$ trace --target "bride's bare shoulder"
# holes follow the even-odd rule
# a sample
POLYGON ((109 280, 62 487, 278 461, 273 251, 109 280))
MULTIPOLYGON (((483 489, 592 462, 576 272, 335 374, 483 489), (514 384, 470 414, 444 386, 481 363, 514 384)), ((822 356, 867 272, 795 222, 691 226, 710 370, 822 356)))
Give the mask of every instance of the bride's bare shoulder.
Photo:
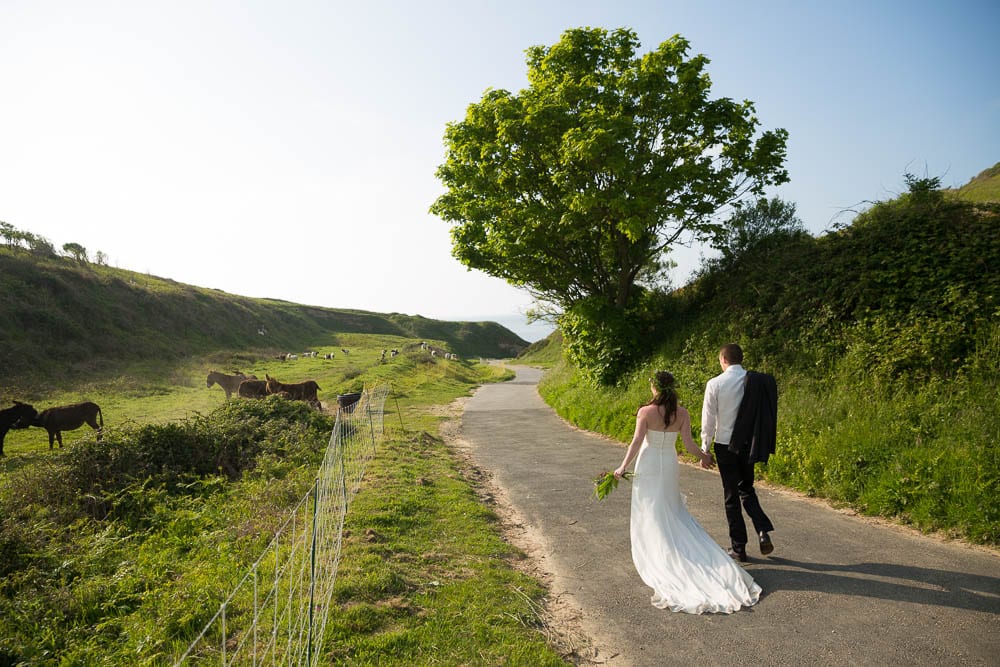
POLYGON ((656 413, 658 406, 652 404, 648 404, 640 407, 637 412, 637 415, 641 416, 645 416, 656 413))

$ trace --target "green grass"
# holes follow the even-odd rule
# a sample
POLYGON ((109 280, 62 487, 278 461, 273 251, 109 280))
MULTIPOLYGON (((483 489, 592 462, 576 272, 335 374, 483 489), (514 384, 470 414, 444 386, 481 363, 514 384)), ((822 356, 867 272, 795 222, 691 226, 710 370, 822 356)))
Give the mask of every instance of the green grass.
POLYGON ((463 357, 513 357, 528 343, 498 324, 485 322, 448 322, 396 313, 387 314, 301 305, 270 299, 253 299, 106 266, 79 263, 66 257, 40 256, 18 248, 0 247, 0 341, 0 368, 4 371, 3 389, 25 393, 109 379, 130 364, 158 360, 173 369, 187 359, 236 350, 254 351, 263 356, 302 351, 308 342, 340 350, 340 337, 352 334, 374 334, 440 342, 440 346, 463 357))
POLYGON ((974 202, 1000 202, 1000 162, 992 167, 982 172, 956 191, 958 197, 964 200, 974 202))
MULTIPOLYGON (((937 532, 981 544, 1000 546, 1000 501, 994 491, 1000 487, 1000 405, 1000 386, 989 364, 999 350, 987 346, 980 352, 982 367, 970 364, 968 371, 953 378, 933 380, 920 384, 885 385, 871 378, 858 380, 848 369, 834 369, 822 374, 767 368, 777 374, 780 392, 777 453, 759 470, 766 480, 850 507, 864 514, 888 518, 927 532, 937 532)), ((542 396, 561 416, 584 429, 600 432, 626 443, 631 438, 636 408, 648 399, 648 371, 665 367, 677 377, 681 404, 689 409, 696 439, 700 432, 700 414, 705 381, 720 371, 711 355, 677 354, 665 348, 648 362, 649 370, 638 370, 616 387, 598 387, 584 380, 579 371, 564 361, 549 370, 538 387, 542 396)), ((747 364, 760 369, 751 357, 747 364)))
POLYGON ((517 356, 517 361, 524 364, 546 368, 550 368, 557 364, 562 358, 562 335, 558 329, 547 337, 532 344, 517 356))
POLYGON ((523 555, 497 536, 497 517, 477 499, 448 448, 436 434, 438 417, 411 413, 407 436, 392 439, 370 466, 363 490, 356 500, 347 522, 348 538, 334 596, 340 604, 328 618, 328 661, 338 664, 493 664, 547 665, 564 664, 539 633, 525 630, 540 627, 536 609, 544 590, 534 580, 518 572, 511 564, 523 555))
MULTIPOLYGON (((416 346, 419 340, 350 333, 338 336, 337 345, 352 349, 348 359, 281 362, 235 355, 189 361, 180 367, 137 365, 109 381, 46 396, 46 404, 85 396, 107 406, 105 444, 97 445, 88 429, 66 433, 67 448, 49 452, 40 428, 18 433, 0 467, 0 664, 163 664, 187 646, 270 539, 287 512, 312 483, 329 434, 319 416, 306 410, 313 425, 270 426, 245 412, 253 402, 235 400, 225 405, 221 389, 204 387, 205 367, 238 360, 242 371, 278 373, 281 379, 318 378, 321 399, 382 379, 393 386, 386 413, 387 441, 382 445, 351 508, 325 648, 330 662, 349 664, 564 664, 557 651, 547 646, 537 612, 545 589, 512 566, 522 555, 501 539, 495 515, 479 502, 456 457, 440 439, 441 406, 469 393, 477 383, 512 377, 496 367, 440 360, 418 351, 405 352, 384 365, 377 362, 382 348, 416 346), (218 443, 254 424, 263 431, 249 442, 262 442, 249 467, 238 475, 192 474, 177 459, 198 458, 199 442, 218 443), (134 464, 170 455, 146 474, 134 464), (110 468, 103 452, 121 451, 110 468)), ((271 399, 260 410, 289 419, 304 406, 271 399)))

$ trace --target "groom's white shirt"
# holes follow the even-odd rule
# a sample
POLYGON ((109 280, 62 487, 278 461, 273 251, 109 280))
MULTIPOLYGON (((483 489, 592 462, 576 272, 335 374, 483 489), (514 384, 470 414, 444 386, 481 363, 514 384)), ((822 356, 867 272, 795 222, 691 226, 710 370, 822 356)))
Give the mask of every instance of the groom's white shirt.
POLYGON ((727 367, 724 372, 708 381, 706 385, 701 421, 702 451, 708 452, 713 442, 729 444, 739 407, 743 397, 745 371, 741 365, 735 364, 727 367))

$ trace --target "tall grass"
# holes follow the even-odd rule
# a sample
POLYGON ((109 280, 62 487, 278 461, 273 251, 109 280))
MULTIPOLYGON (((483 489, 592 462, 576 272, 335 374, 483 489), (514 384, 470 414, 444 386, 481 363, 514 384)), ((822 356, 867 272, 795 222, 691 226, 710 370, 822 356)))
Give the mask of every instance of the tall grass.
MULTIPOLYGON (((775 373, 779 384, 778 450, 765 466, 758 466, 765 479, 835 503, 848 505, 865 514, 890 518, 925 531, 936 531, 982 544, 1000 546, 1000 455, 996 444, 1000 439, 1000 384, 993 373, 976 370, 975 364, 957 378, 932 380, 920 384, 886 385, 874 377, 861 380, 847 367, 819 375, 761 365, 748 356, 748 367, 775 373)), ((678 379, 680 402, 690 410, 695 437, 699 437, 704 383, 719 371, 717 362, 706 355, 662 352, 649 361, 649 368, 635 372, 616 387, 597 387, 587 381, 565 361, 548 371, 538 387, 545 400, 563 417, 581 427, 600 432, 625 442, 631 437, 636 408, 648 399, 648 375, 657 368, 669 369, 678 379)), ((990 349, 982 349, 982 362, 995 357, 990 349)))

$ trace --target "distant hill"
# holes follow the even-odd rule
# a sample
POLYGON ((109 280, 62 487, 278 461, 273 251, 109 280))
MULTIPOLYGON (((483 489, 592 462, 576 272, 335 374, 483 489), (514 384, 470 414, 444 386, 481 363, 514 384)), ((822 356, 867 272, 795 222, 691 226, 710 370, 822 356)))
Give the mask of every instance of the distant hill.
POLYGON ((224 350, 258 350, 297 351, 337 333, 373 333, 440 341, 461 357, 514 357, 529 343, 496 322, 449 322, 395 313, 387 314, 301 305, 278 300, 249 298, 179 283, 171 280, 52 255, 32 253, 22 248, 0 248, 0 385, 27 376, 34 378, 79 376, 153 358, 178 358, 224 350))
POLYGON ((972 202, 1000 202, 1000 162, 983 171, 959 189, 955 191, 960 198, 972 202))

